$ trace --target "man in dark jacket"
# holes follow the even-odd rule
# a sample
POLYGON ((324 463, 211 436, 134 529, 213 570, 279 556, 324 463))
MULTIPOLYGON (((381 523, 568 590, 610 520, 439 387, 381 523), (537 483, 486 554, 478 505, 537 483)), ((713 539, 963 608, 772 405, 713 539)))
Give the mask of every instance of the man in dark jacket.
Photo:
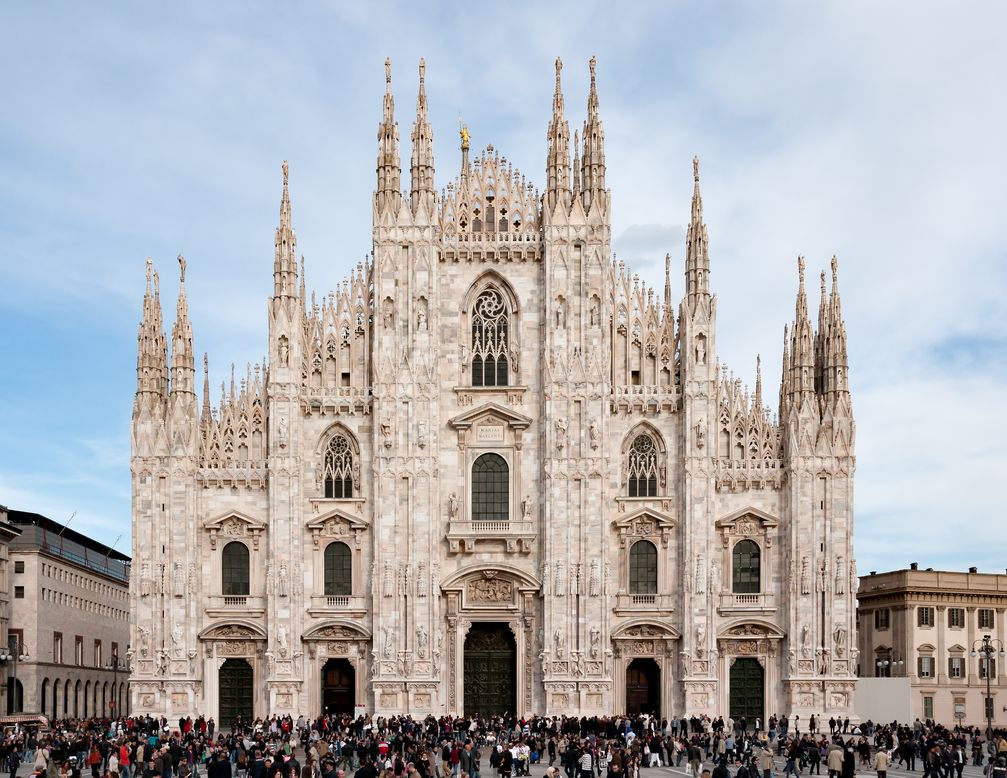
POLYGON ((222 751, 218 751, 207 767, 207 778, 231 778, 231 765, 226 753, 222 751))

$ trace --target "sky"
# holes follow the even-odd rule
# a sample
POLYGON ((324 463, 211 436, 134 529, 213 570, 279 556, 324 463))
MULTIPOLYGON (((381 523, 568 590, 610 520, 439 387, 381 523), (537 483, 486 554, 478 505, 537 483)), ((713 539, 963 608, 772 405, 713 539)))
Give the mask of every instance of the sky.
POLYGON ((158 262, 168 328, 177 291, 176 254, 188 259, 187 287, 197 355, 208 351, 213 384, 264 353, 282 160, 289 159, 294 221, 310 289, 330 290, 370 249, 371 198, 386 56, 392 59, 393 87, 406 167, 420 56, 424 57, 440 189, 453 177, 459 165, 458 122, 468 124, 474 149, 491 143, 541 188, 556 57, 561 55, 568 120, 578 128, 585 117, 589 58, 596 55, 613 211, 614 251, 649 282, 662 288, 664 254, 671 252, 673 296, 679 298, 694 154, 700 157, 705 216, 711 243, 711 286, 718 296, 718 356, 750 385, 761 353, 767 398, 777 395, 784 324, 793 318, 798 254, 806 255, 812 300, 816 300, 817 273, 838 255, 857 431, 856 554, 860 573, 908 566, 1004 572, 1006 554, 1000 502, 1005 466, 1007 375, 1007 130, 1006 4, 990 2, 775 2, 328 3, 324 2, 6 3, 1 7, 3 95, 0 121, 0 505, 40 512, 128 553, 130 526, 129 430, 146 256, 158 262))

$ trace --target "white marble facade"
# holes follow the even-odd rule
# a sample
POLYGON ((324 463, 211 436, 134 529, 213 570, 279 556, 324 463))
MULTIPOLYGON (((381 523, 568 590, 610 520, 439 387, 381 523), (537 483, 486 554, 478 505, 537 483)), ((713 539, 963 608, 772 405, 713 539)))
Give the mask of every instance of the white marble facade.
POLYGON ((398 129, 387 68, 374 200, 372 256, 330 294, 309 297, 297 259, 286 164, 274 262, 267 361, 222 388, 219 404, 197 394, 192 336, 182 281, 172 336, 164 334, 156 274, 148 261, 133 422, 132 710, 169 716, 222 713, 221 667, 227 659, 244 659, 253 670, 253 715, 316 713, 323 707, 322 667, 333 656, 347 659, 354 703, 384 714, 460 713, 466 708, 466 634, 490 624, 505 625, 512 637, 514 706, 519 712, 600 714, 624 711, 644 697, 665 716, 725 712, 758 698, 732 702, 732 666, 755 659, 762 678, 761 714, 851 714, 856 658, 853 545, 854 427, 846 374, 846 343, 833 262, 831 293, 823 275, 818 327, 809 320, 802 261, 795 319, 786 336, 778 412, 763 403, 761 376, 751 392, 717 360, 716 308, 697 171, 685 252, 683 295, 673 306, 670 261, 663 293, 649 288, 612 255, 604 140, 592 59, 587 121, 571 141, 557 69, 543 194, 491 147, 470 159, 468 131, 462 132, 460 173, 438 193, 422 73, 411 142, 410 189, 402 192, 398 129), (242 596, 226 594, 222 550, 235 541, 247 550, 250 589, 242 596), (325 557, 334 542, 348 567, 349 588, 326 588, 325 557), (734 563, 739 542, 756 546, 740 585, 734 563))

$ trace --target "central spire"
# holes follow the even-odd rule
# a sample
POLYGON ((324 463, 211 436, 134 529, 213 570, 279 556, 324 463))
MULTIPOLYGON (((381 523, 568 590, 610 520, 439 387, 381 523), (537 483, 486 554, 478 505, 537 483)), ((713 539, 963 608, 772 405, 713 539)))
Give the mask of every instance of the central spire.
POLYGON ((698 297, 709 297, 708 277, 709 273, 708 234, 703 218, 702 201, 699 183, 699 158, 694 156, 693 162, 694 184, 691 219, 687 232, 686 261, 686 293, 691 304, 695 304, 698 297))
POLYGON ((286 160, 281 165, 283 183, 278 226, 275 233, 274 250, 274 298, 286 297, 292 298, 297 296, 297 275, 296 238, 292 223, 292 212, 289 194, 289 166, 286 160))
POLYGON ((398 128, 394 116, 394 100, 391 90, 391 58, 385 60, 386 89, 383 100, 383 115, 378 130, 378 140, 376 205, 379 211, 389 206, 397 212, 401 196, 400 188, 401 170, 398 128))
POLYGON ((570 201, 570 171, 569 126, 565 118, 565 107, 561 84, 562 59, 557 58, 555 64, 555 90, 553 100, 553 111, 548 131, 547 178, 546 198, 547 210, 552 211, 559 202, 567 209, 570 201))
POLYGON ((412 129, 411 187, 410 204, 414 214, 422 202, 426 207, 428 214, 433 214, 435 198, 434 179, 434 161, 432 145, 432 129, 428 119, 428 109, 425 88, 425 61, 421 58, 419 62, 419 87, 416 108, 416 118, 412 129))
POLYGON ((185 275, 187 263, 183 255, 178 255, 180 274, 180 284, 176 309, 176 318, 172 332, 171 363, 171 396, 184 395, 194 397, 194 359, 192 345, 193 336, 191 324, 188 317, 187 300, 185 290, 185 275))

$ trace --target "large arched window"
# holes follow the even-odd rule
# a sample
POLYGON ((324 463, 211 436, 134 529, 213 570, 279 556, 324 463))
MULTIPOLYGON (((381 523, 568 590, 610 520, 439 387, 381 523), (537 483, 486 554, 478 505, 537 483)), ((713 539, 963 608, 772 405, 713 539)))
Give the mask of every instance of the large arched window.
POLYGON ((509 330, 509 312, 503 296, 498 290, 491 288, 480 293, 473 306, 471 317, 472 386, 508 386, 509 330))
POLYGON ((324 592, 325 596, 346 595, 352 595, 352 554, 350 548, 344 543, 336 541, 326 546, 324 553, 324 592))
POLYGON ((249 554, 247 546, 240 542, 235 541, 227 544, 222 550, 222 594, 226 596, 247 596, 249 592, 249 554))
POLYGON ((628 489, 628 497, 656 497, 658 493, 659 459, 659 451, 654 439, 649 433, 641 433, 634 438, 629 448, 627 461, 628 489))
POLYGON ((629 588, 630 594, 657 594, 657 550, 654 544, 646 540, 640 540, 633 544, 630 550, 630 571, 629 588))
POLYGON ((758 544, 750 540, 742 540, 735 545, 733 551, 733 561, 732 592, 742 594, 752 594, 761 592, 761 579, 760 566, 761 550, 758 544))
POLYGON ((471 511, 473 521, 509 521, 509 469, 506 461, 499 454, 487 453, 478 457, 473 464, 472 471, 471 511))
POLYGON ((354 471, 353 450, 347 438, 341 434, 336 434, 326 447, 323 464, 324 494, 326 498, 351 498, 353 494, 353 477, 354 471))

